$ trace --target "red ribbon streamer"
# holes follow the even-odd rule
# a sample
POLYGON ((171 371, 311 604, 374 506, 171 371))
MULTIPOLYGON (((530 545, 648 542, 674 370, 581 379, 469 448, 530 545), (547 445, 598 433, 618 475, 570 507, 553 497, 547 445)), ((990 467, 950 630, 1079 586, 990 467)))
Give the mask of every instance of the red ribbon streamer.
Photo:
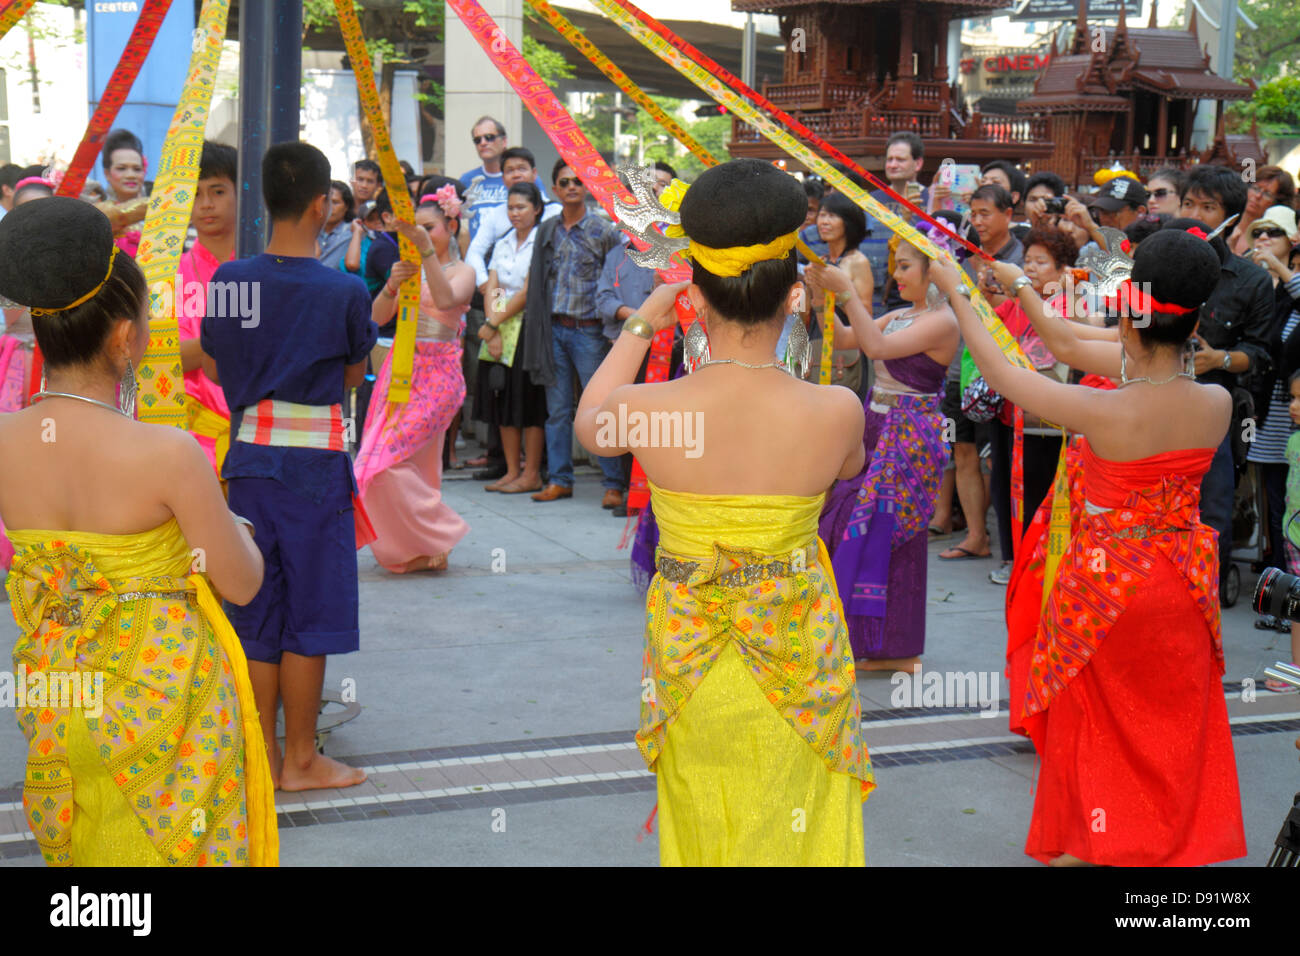
POLYGON ((173 0, 146 0, 128 41, 92 117, 85 133, 57 191, 57 195, 75 198, 79 196, 91 169, 102 148, 103 142, 141 69, 173 0))
POLYGON ((993 257, 954 233, 942 222, 932 217, 863 168, 848 156, 805 126, 709 57, 628 0, 611 0, 616 4, 732 88, 738 94, 745 97, 788 129, 792 134, 841 163, 898 202, 922 220, 935 226, 951 239, 986 261, 993 262, 993 257))

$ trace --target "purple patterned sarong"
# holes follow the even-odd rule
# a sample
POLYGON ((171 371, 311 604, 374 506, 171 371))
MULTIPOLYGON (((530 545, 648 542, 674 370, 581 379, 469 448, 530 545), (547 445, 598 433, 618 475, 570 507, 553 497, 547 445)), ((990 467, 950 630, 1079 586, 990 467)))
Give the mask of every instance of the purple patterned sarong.
MULTIPOLYGON (((897 405, 884 414, 872 409, 868 398, 864 436, 867 460, 862 472, 853 479, 838 482, 828 494, 818 529, 830 553, 848 624, 855 658, 904 658, 918 655, 924 650, 927 530, 949 452, 944 440, 939 394, 897 396, 897 405)), ((894 379, 914 387, 941 387, 944 369, 923 354, 885 363, 894 379)))

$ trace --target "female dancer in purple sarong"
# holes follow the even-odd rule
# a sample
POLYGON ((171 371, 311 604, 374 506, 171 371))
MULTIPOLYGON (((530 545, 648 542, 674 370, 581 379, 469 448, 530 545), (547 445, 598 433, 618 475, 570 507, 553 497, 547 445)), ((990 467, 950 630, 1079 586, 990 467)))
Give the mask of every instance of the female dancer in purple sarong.
POLYGON ((865 404, 864 444, 868 456, 862 472, 853 479, 838 481, 827 496, 818 530, 832 557, 858 670, 911 670, 924 650, 927 530, 948 454, 940 405, 945 373, 961 344, 958 325, 942 294, 931 293, 928 258, 908 243, 898 243, 894 276, 900 296, 911 305, 874 320, 845 272, 834 266, 809 265, 804 276, 813 286, 834 292, 850 321, 858 345, 875 364, 875 384, 865 404))

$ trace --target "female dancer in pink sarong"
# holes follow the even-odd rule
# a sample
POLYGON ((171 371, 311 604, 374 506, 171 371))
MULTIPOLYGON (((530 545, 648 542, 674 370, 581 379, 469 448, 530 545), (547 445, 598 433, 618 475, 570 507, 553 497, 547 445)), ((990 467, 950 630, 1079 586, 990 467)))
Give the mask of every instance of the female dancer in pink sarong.
MULTIPOLYGON (((466 391, 461 365, 464 318, 475 288, 474 269, 459 259, 456 239, 461 203, 456 186, 448 179, 439 189, 423 196, 415 213, 415 224, 398 223, 398 231, 409 238, 423 256, 423 275, 410 400, 392 404, 388 399, 393 351, 388 354, 379 373, 354 468, 363 505, 378 538, 369 545, 378 563, 393 573, 446 570, 449 552, 469 532, 468 524, 441 499, 442 449, 446 430, 462 404, 466 391)), ((397 287, 419 269, 414 264, 398 261, 374 303, 372 316, 379 325, 390 320, 397 310, 397 287)))

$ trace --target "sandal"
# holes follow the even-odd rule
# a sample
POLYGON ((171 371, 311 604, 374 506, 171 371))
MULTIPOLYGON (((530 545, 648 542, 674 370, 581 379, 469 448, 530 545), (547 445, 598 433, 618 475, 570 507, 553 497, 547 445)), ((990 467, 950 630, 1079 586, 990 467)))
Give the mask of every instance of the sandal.
POLYGON ((517 479, 509 485, 504 486, 499 489, 500 493, 505 494, 518 494, 538 491, 542 489, 543 485, 540 479, 535 483, 520 487, 519 482, 523 479, 517 479))
POLYGON ((958 552, 960 553, 953 555, 939 554, 937 559, 948 561, 978 559, 984 559, 992 557, 991 551, 981 554, 977 554, 961 546, 955 546, 949 550, 958 552))

